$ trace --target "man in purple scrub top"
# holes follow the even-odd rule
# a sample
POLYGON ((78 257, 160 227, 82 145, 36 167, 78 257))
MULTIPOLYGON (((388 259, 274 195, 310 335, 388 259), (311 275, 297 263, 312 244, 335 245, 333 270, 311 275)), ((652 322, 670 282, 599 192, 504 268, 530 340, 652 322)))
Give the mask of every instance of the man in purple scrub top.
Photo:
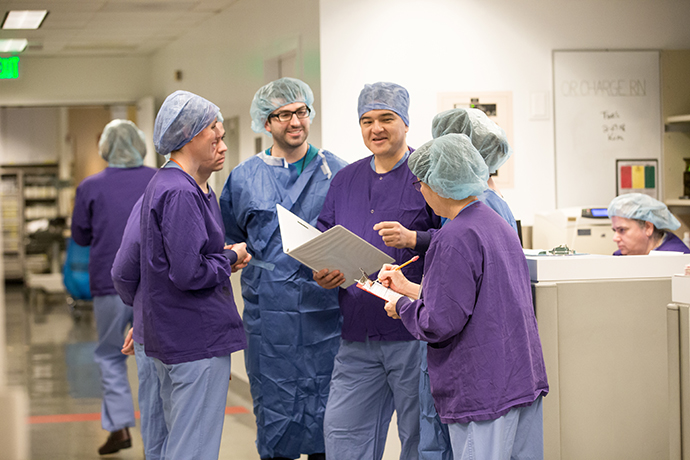
POLYGON ((614 233, 613 241, 617 243, 619 249, 612 255, 646 255, 653 251, 668 251, 690 253, 690 249, 675 235, 671 232, 681 227, 680 223, 664 204, 647 195, 638 193, 629 193, 614 198, 609 205, 608 214, 611 219, 614 233))
POLYGON ((156 170, 143 166, 143 158, 146 152, 145 136, 132 122, 125 120, 115 120, 106 125, 99 141, 99 153, 108 163, 108 167, 99 173, 84 179, 77 188, 71 227, 72 237, 78 245, 91 246, 89 265, 90 286, 93 297, 94 312, 98 334, 98 345, 95 351, 95 359, 100 368, 103 397, 101 415, 102 428, 110 432, 108 439, 98 450, 101 455, 109 454, 131 446, 131 439, 128 427, 135 427, 134 408, 127 373, 126 357, 120 353, 124 333, 132 320, 132 309, 123 303, 115 289, 110 274, 114 258, 119 247, 128 217, 135 203, 141 196, 156 170))
POLYGON ((206 165, 215 158, 218 139, 216 127, 219 108, 200 96, 184 91, 177 91, 166 98, 157 115, 154 128, 154 145, 160 155, 171 154, 170 160, 154 177, 145 191, 142 203, 140 230, 140 282, 137 295, 142 295, 144 351, 154 362, 160 385, 160 395, 168 432, 161 456, 166 459, 205 460, 218 458, 230 375, 230 354, 246 347, 246 338, 234 300, 229 277, 234 263, 245 260, 247 254, 243 244, 227 248, 224 243, 224 230, 217 201, 207 184, 209 171, 206 165))
POLYGON ((423 145, 409 157, 409 167, 417 178, 416 185, 426 201, 437 214, 451 220, 434 237, 427 252, 422 283, 410 282, 395 266, 385 265, 379 275, 386 285, 399 294, 384 307, 389 316, 398 319, 414 337, 428 343, 428 368, 435 405, 442 422, 448 424, 454 459, 510 460, 543 459, 543 438, 542 397, 548 393, 548 385, 532 300, 529 272, 523 251, 515 231, 496 213, 476 198, 487 188, 488 167, 466 134, 447 134, 423 145))
MULTIPOLYGON (((339 289, 339 303, 343 318, 340 348, 336 356, 324 422, 327 460, 380 459, 383 454, 388 429, 393 412, 397 413, 398 429, 402 450, 400 459, 418 459, 419 407, 418 396, 420 353, 418 343, 400 322, 388 318, 383 309, 384 301, 352 285, 346 289, 339 289)), ((407 145, 409 95, 406 89, 394 83, 378 82, 364 87, 359 96, 358 115, 364 143, 373 154, 342 169, 333 179, 318 221, 318 228, 323 231, 336 225, 342 225, 402 263, 419 254, 421 260, 402 269, 410 279, 421 280, 424 253, 431 239, 427 230, 440 227, 440 218, 433 213, 413 186, 414 177, 406 164, 411 150, 407 145)), ((344 282, 344 276, 337 270, 314 273, 315 280, 324 288, 335 288, 344 282)))

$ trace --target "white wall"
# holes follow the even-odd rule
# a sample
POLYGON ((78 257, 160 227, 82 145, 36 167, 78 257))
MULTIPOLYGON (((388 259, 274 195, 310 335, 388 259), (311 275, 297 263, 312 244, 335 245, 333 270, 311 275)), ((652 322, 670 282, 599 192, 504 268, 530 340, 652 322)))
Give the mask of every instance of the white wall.
POLYGON ((535 212, 553 209, 555 205, 553 114, 549 120, 529 121, 529 105, 531 92, 548 92, 552 101, 552 50, 557 49, 690 49, 690 3, 676 0, 581 1, 441 0, 380 0, 376 2, 361 0, 320 0, 321 57, 323 146, 351 161, 367 155, 358 126, 356 112, 357 97, 364 84, 379 81, 393 81, 406 87, 411 95, 409 144, 414 147, 430 139, 431 120, 437 112, 437 93, 446 92, 487 91, 513 91, 515 168, 515 189, 502 190, 517 219, 530 226, 535 212))
MULTIPOLYGON (((253 139, 258 136, 250 128, 249 108, 254 94, 264 83, 264 61, 287 53, 293 49, 297 49, 297 76, 309 84, 314 92, 316 99, 317 116, 312 125, 309 141, 320 147, 321 120, 319 110, 320 79, 319 52, 319 17, 317 0, 295 0, 288 2, 280 0, 241 0, 200 27, 189 31, 185 36, 154 55, 152 68, 154 95, 159 105, 169 93, 179 89, 191 91, 205 97, 219 106, 225 118, 240 116, 240 160, 245 159, 256 153, 253 139), (178 83, 174 78, 176 69, 182 71, 183 79, 178 83)), ((270 145, 270 140, 265 140, 264 148, 270 145)))
POLYGON ((35 105, 72 105, 98 103, 133 102, 150 93, 150 58, 146 56, 126 58, 122 57, 84 57, 42 58, 41 57, 21 57, 20 66, 20 76, 18 80, 0 80, 0 106, 35 105))

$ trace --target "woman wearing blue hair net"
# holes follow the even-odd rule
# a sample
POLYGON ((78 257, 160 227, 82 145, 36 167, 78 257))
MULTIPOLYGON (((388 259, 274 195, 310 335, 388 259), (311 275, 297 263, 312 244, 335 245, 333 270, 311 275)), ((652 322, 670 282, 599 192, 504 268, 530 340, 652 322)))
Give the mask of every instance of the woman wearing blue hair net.
POLYGON ((613 241, 617 243, 619 249, 613 255, 648 255, 652 250, 659 251, 668 251, 690 253, 690 249, 675 235, 670 231, 680 229, 680 223, 664 204, 644 194, 636 193, 629 193, 614 198, 609 205, 608 214, 612 221, 612 226, 614 233, 613 241))
POLYGON ((433 395, 441 420, 448 425, 454 459, 504 460, 511 458, 543 458, 543 425, 541 400, 548 392, 547 379, 532 301, 528 266, 517 235, 505 221, 476 198, 486 187, 488 167, 465 134, 447 134, 427 143, 410 155, 409 168, 418 177, 416 185, 433 211, 451 220, 435 234, 427 253, 421 285, 408 281, 395 266, 385 264, 379 275, 386 285, 399 294, 384 307, 390 317, 399 318, 413 336, 428 343, 428 366, 433 395))
MULTIPOLYGON (((477 199, 495 211, 517 232, 517 223, 508 205, 502 197, 491 176, 510 158, 512 151, 504 131, 481 110, 475 109, 456 108, 437 114, 432 121, 432 134, 434 138, 453 133, 467 135, 484 160, 490 173, 485 190, 477 195, 477 199)), ((421 342, 422 351, 420 383, 420 436, 419 451, 420 457, 429 460, 451 460, 453 455, 447 426, 441 422, 436 411, 430 389, 426 355, 426 343, 421 342)))
POLYGON ((143 165, 143 158, 146 153, 146 146, 143 133, 129 120, 113 120, 105 126, 99 141, 99 155, 109 163, 104 170, 83 180, 77 188, 71 227, 73 240, 80 246, 90 246, 89 281, 94 303, 94 313, 98 334, 98 345, 93 354, 100 370, 103 395, 101 417, 102 428, 110 432, 108 439, 98 450, 101 455, 113 453, 131 446, 131 438, 128 428, 135 426, 134 409, 127 373, 126 357, 119 352, 124 332, 132 320, 132 309, 123 303, 116 291, 110 276, 110 270, 121 241, 127 219, 132 209, 156 171, 143 165))
POLYGON ((160 392, 168 434, 163 444, 162 459, 218 459, 230 371, 230 353, 246 348, 244 329, 234 301, 230 279, 234 264, 243 264, 248 257, 244 242, 229 247, 224 245, 224 231, 218 203, 207 183, 216 155, 216 148, 221 136, 217 127, 218 107, 197 95, 179 90, 165 100, 156 118, 154 129, 154 144, 158 153, 164 155, 171 154, 170 160, 156 174, 145 191, 141 205, 140 278, 138 295, 142 296, 144 352, 153 359, 160 383, 160 392))

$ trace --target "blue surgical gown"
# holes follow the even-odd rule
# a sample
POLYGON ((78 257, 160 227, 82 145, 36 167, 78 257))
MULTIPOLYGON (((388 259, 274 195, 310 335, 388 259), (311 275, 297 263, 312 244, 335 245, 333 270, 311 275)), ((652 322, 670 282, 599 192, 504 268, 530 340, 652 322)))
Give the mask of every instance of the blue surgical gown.
POLYGON ((303 454, 324 452, 323 419, 334 359, 338 349, 342 321, 338 304, 337 289, 327 290, 320 287, 313 281, 312 270, 284 253, 276 211, 276 204, 280 204, 304 220, 315 226, 332 178, 346 163, 331 153, 321 150, 299 175, 296 166, 262 152, 240 164, 229 175, 221 195, 220 204, 228 243, 245 242, 254 259, 242 272, 243 318, 248 341, 245 359, 249 377, 257 425, 257 447, 261 458, 282 456, 295 459, 303 454))

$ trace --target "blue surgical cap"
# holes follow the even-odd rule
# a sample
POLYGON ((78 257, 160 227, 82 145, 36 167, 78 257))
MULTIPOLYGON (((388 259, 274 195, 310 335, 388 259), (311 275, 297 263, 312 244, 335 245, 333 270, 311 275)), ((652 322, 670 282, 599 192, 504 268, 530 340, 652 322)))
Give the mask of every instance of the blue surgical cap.
POLYGON ((156 117, 153 136, 154 144, 157 153, 164 155, 180 149, 216 119, 220 109, 209 101, 195 94, 185 91, 175 91, 166 98, 156 117))
POLYGON ((303 102, 310 110, 310 120, 313 120, 315 116, 315 111, 313 106, 314 100, 313 92, 309 86, 299 79, 285 77, 274 81, 260 88, 256 93, 253 99, 250 109, 250 113, 252 120, 251 129, 257 133, 271 134, 265 128, 265 123, 272 112, 284 106, 297 102, 303 102))
POLYGON ((486 189, 489 175, 487 166, 468 136, 464 134, 447 134, 426 143, 409 155, 408 165, 413 174, 440 196, 456 200, 462 200, 470 196, 476 196, 480 194, 486 189))
POLYGON ((103 159, 107 161, 109 166, 121 168, 131 168, 141 166, 146 152, 146 146, 144 133, 132 122, 128 120, 117 119, 108 123, 105 127, 99 141, 99 153, 103 159))
POLYGON ((358 101, 358 119, 361 119, 364 114, 372 110, 389 110, 394 112, 402 119, 406 126, 409 126, 409 118, 408 114, 409 102, 409 95, 407 90, 401 86, 394 83, 384 82, 379 82, 372 84, 366 84, 360 93, 358 101))
POLYGON ((608 210, 608 217, 614 217, 614 216, 651 222, 657 229, 676 230, 680 227, 680 223, 668 209, 665 204, 645 194, 637 193, 628 193, 614 198, 609 205, 608 210))
POLYGON ((495 173, 509 158, 512 154, 512 149, 508 142, 505 132, 481 110, 470 108, 456 108, 437 114, 432 121, 432 136, 436 138, 451 133, 466 134, 480 153, 486 163, 490 173, 495 173))

